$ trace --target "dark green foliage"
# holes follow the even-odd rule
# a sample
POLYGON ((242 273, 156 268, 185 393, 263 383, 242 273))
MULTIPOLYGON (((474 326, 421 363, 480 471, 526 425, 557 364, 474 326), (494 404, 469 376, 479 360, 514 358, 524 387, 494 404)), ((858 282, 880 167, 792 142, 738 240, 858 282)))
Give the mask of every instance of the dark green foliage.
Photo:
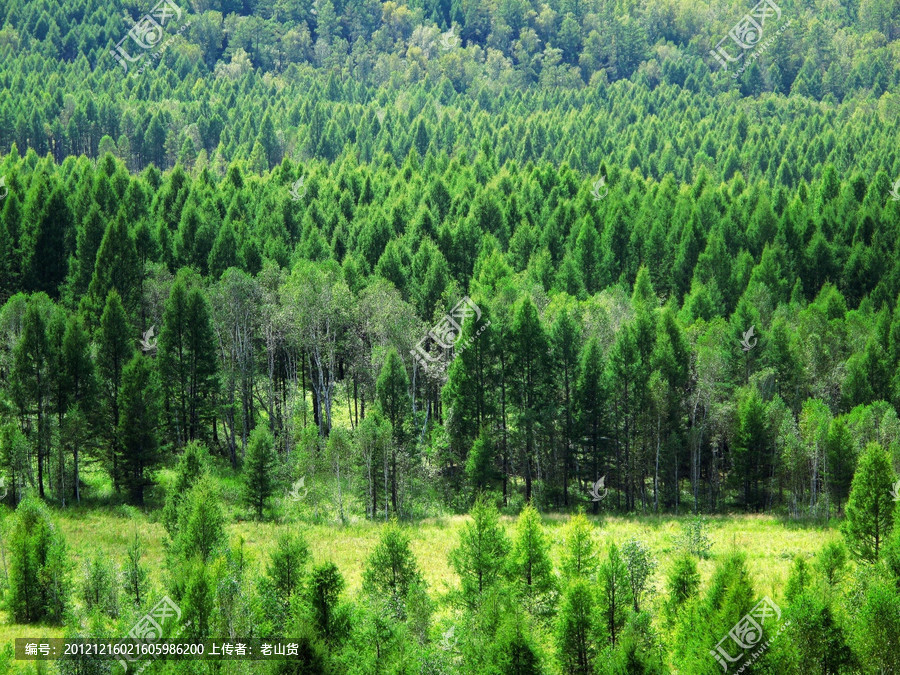
POLYGON ((380 411, 390 424, 393 440, 390 450, 389 466, 386 470, 390 476, 390 492, 391 508, 395 514, 398 510, 398 496, 397 492, 398 472, 398 463, 406 456, 403 452, 407 437, 406 425, 410 414, 409 379, 403 364, 395 349, 391 348, 378 376, 376 384, 376 397, 380 411))
POLYGON ((275 463, 274 440, 270 432, 266 426, 260 425, 251 432, 250 440, 244 462, 244 498, 246 503, 255 510, 257 518, 262 518, 265 505, 274 492, 275 485, 274 478, 275 463))
POLYGON ((198 288, 189 288, 189 275, 179 273, 166 305, 159 341, 159 369, 165 394, 165 409, 169 424, 170 439, 179 445, 205 437, 217 386, 216 376, 218 363, 215 353, 215 343, 207 300, 198 288))
POLYGON ((144 492, 152 483, 149 474, 161 460, 157 431, 161 406, 159 386, 156 373, 149 364, 147 358, 136 353, 123 370, 120 397, 121 416, 119 421, 118 438, 121 449, 121 461, 122 481, 132 503, 140 505, 144 503, 144 492))
POLYGON ((477 493, 483 490, 488 490, 494 486, 497 478, 497 473, 494 467, 495 459, 495 451, 491 436, 484 429, 473 444, 466 460, 465 470, 467 480, 473 491, 477 493))
MULTIPOLYGON (((758 669, 773 672, 896 671, 896 579, 900 577, 900 517, 889 493, 897 466, 900 393, 900 256, 893 185, 897 179, 897 3, 868 0, 784 11, 790 31, 765 30, 767 53, 734 82, 706 53, 746 10, 726 3, 469 1, 463 0, 181 3, 182 16, 163 27, 166 49, 136 51, 128 30, 150 7, 105 3, 8 0, 0 10, 3 97, 0 120, 0 453, 11 507, 31 489, 65 510, 73 502, 145 502, 148 520, 161 519, 171 539, 164 582, 185 610, 195 636, 293 632, 300 658, 273 664, 273 671, 354 673, 716 672, 709 648, 757 599, 743 560, 726 555, 701 599, 696 561, 680 554, 668 578, 671 660, 663 659, 648 616, 651 558, 635 543, 605 552, 599 577, 591 523, 579 518, 565 530, 558 614, 555 573, 537 511, 720 513, 739 509, 799 519, 847 517, 847 542, 864 565, 850 578, 839 545, 824 548, 814 576, 798 562, 783 590, 799 631, 767 654, 758 669), (327 563, 303 578, 309 552, 294 540, 280 541, 267 578, 247 578, 243 550, 225 550, 225 517, 242 495, 258 517, 317 520, 432 516, 462 509, 481 493, 450 560, 462 583, 434 616, 462 628, 460 647, 439 647, 430 625, 433 606, 401 529, 392 523, 366 571, 361 603, 340 605, 342 579, 327 563), (463 335, 442 353, 448 371, 427 370, 409 357, 416 344, 438 349, 429 331, 468 293, 482 317, 454 315, 463 335), (161 515, 151 486, 183 448, 161 515), (306 479, 306 493, 280 501, 269 499, 287 477, 306 479), (493 504, 520 516, 511 546, 493 504), (143 61, 118 64, 108 51, 120 39, 143 61), (559 662, 544 657, 550 622, 556 622, 559 662), (159 332, 159 348, 136 345, 151 327, 159 332), (605 494, 594 502, 588 490, 602 478, 605 494), (741 349, 751 325, 759 344, 741 349)), ((122 567, 129 605, 148 604, 140 543, 135 540, 122 567)), ((99 551, 89 551, 91 591, 80 603, 111 614, 99 551)), ((702 525, 690 525, 683 547, 706 559, 710 546, 702 525)), ((95 611, 93 618, 73 616, 80 632, 103 635, 110 619, 95 611)), ((10 611, 23 600, 10 562, 10 611)), ((34 612, 61 619, 58 599, 34 612)), ((62 670, 92 672, 95 665, 69 662, 62 670)), ((254 545, 246 564, 267 560, 254 545)))
POLYGON ((107 298, 100 322, 98 341, 98 372, 100 383, 102 414, 100 425, 100 432, 104 447, 104 458, 117 491, 122 481, 122 471, 118 461, 121 455, 121 441, 119 437, 121 416, 121 403, 120 396, 124 369, 131 360, 134 353, 133 343, 130 337, 131 330, 119 294, 113 289, 107 298))
POLYGON ((840 673, 854 666, 854 661, 846 635, 830 606, 813 592, 803 592, 793 598, 783 617, 784 623, 791 622, 779 639, 785 641, 796 655, 793 671, 805 675, 817 675, 821 673, 840 673))
POLYGON ((17 504, 21 498, 22 490, 26 484, 28 455, 27 440, 15 423, 11 422, 0 427, 0 458, 2 462, 4 474, 4 485, 8 491, 6 501, 13 505, 17 504))
POLYGON ((317 632, 326 643, 331 643, 340 639, 347 629, 347 616, 341 612, 341 608, 338 604, 339 598, 344 588, 344 580, 335 564, 330 561, 314 566, 307 581, 305 591, 310 608, 312 621, 317 632))
POLYGON ((29 497, 22 501, 17 508, 8 544, 9 558, 9 588, 7 601, 11 616, 20 624, 42 622, 60 624, 69 603, 68 564, 65 541, 51 519, 47 509, 37 498, 29 497))
POLYGON ((41 306, 42 296, 35 296, 29 304, 22 321, 21 336, 13 352, 13 366, 11 376, 11 387, 21 418, 30 418, 32 413, 36 419, 36 429, 32 441, 37 459, 37 480, 40 497, 44 497, 44 473, 45 459, 50 453, 50 429, 47 411, 50 395, 50 345, 48 340, 46 314, 41 306))

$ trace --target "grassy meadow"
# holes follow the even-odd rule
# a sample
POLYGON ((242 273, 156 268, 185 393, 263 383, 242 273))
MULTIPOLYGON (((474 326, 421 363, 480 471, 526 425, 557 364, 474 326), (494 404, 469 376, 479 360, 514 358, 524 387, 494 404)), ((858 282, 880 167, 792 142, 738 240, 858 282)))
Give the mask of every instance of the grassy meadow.
MULTIPOLYGON (((783 591, 793 558, 798 555, 810 559, 827 543, 841 537, 836 528, 786 521, 767 515, 710 516, 708 533, 712 546, 709 558, 698 561, 703 590, 710 577, 717 559, 734 547, 745 552, 758 596, 768 595, 778 600, 783 591)), ((242 541, 248 562, 262 569, 280 533, 288 529, 302 528, 315 561, 330 560, 337 565, 347 584, 346 592, 352 597, 359 593, 366 559, 378 542, 383 523, 360 520, 346 524, 325 523, 316 524, 258 522, 247 520, 227 524, 226 529, 233 545, 242 541)), ((102 550, 114 561, 124 560, 128 542, 137 530, 146 544, 146 563, 156 588, 161 588, 166 534, 161 523, 130 507, 83 507, 57 512, 56 517, 72 554, 73 563, 78 570, 95 551, 102 550)), ((458 588, 458 579, 448 563, 449 552, 458 545, 460 528, 468 517, 455 515, 421 520, 408 528, 412 548, 433 599, 438 601, 450 591, 458 588)), ((626 517, 601 515, 588 517, 595 526, 595 538, 603 552, 612 541, 619 544, 632 536, 648 544, 659 564, 655 574, 656 598, 662 598, 667 564, 675 550, 681 523, 693 516, 626 517)), ((54 637, 63 635, 60 627, 10 624, 5 616, 0 631, 0 641, 5 644, 17 637, 54 637)), ((543 526, 552 543, 551 554, 557 568, 562 547, 561 530, 571 516, 552 514, 543 517, 543 526)), ((501 520, 512 539, 515 517, 502 515, 501 520)))

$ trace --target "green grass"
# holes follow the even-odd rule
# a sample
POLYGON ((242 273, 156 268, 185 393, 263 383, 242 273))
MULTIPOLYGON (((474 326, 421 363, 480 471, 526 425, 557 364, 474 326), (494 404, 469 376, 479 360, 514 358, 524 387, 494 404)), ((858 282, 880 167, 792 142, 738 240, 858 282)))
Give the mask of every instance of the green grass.
MULTIPOLYGON (((712 542, 711 557, 699 563, 703 580, 709 578, 717 558, 734 548, 744 551, 759 594, 781 594, 792 560, 797 555, 810 558, 828 542, 841 537, 836 529, 825 527, 807 528, 791 527, 770 516, 733 515, 709 518, 709 536, 712 542)), ((353 594, 359 590, 366 559, 377 542, 382 523, 361 521, 348 524, 280 524, 265 522, 243 521, 226 526, 232 544, 243 538, 245 552, 251 563, 263 566, 280 533, 291 529, 303 531, 316 561, 332 560, 346 578, 348 593, 353 594)), ((166 537, 163 526, 140 512, 122 507, 100 510, 69 510, 56 516, 75 560, 77 573, 87 557, 99 551, 117 561, 124 560, 126 547, 134 532, 139 532, 147 550, 145 562, 151 568, 153 580, 159 583, 164 556, 163 543, 166 537)), ((453 516, 420 521, 407 527, 419 565, 435 598, 458 585, 458 580, 448 564, 449 553, 458 543, 460 529, 467 516, 453 516)), ((590 517, 595 526, 595 538, 604 550, 612 542, 619 544, 633 536, 647 542, 660 564, 657 573, 657 589, 662 591, 662 582, 675 551, 675 538, 685 517, 607 517, 590 517)), ((570 516, 550 515, 544 517, 545 529, 551 541, 554 560, 559 561, 562 545, 562 528, 570 516)), ((516 518, 505 516, 500 519, 512 537, 516 518)))
MULTIPOLYGON (((768 595, 780 602, 793 558, 798 555, 811 559, 826 543, 840 536, 835 528, 826 526, 802 526, 769 516, 734 515, 709 517, 710 557, 699 564, 703 584, 707 584, 717 560, 735 547, 745 552, 758 597, 768 595)), ((146 550, 145 564, 150 568, 155 595, 162 592, 165 531, 155 510, 148 514, 127 506, 83 506, 56 512, 55 516, 72 554, 74 582, 80 583, 85 560, 99 552, 120 563, 134 531, 140 533, 146 550)), ((351 597, 359 593, 366 560, 376 543, 384 522, 355 521, 345 525, 259 522, 244 520, 230 523, 226 529, 233 545, 242 539, 247 562, 262 572, 279 534, 291 528, 303 531, 316 561, 332 560, 339 567, 347 583, 347 592, 351 597)), ((664 580, 676 550, 675 540, 687 516, 633 517, 603 516, 590 518, 595 526, 595 537, 603 552, 612 541, 620 545, 632 535, 648 543, 659 564, 655 577, 656 592, 648 599, 650 608, 657 614, 664 595, 664 580)), ((454 516, 423 520, 406 526, 413 550, 433 598, 438 601, 459 583, 448 563, 449 552, 458 544, 460 530, 467 516, 454 516)), ((4 613, 0 618, 0 644, 12 643, 16 637, 54 637, 63 635, 60 627, 12 625, 4 613)), ((562 529, 570 515, 544 515, 544 528, 552 544, 552 555, 557 565, 562 551, 562 529)), ((514 533, 515 517, 504 516, 500 519, 511 537, 514 533)), ((444 615, 451 610, 438 604, 438 615, 444 615)))

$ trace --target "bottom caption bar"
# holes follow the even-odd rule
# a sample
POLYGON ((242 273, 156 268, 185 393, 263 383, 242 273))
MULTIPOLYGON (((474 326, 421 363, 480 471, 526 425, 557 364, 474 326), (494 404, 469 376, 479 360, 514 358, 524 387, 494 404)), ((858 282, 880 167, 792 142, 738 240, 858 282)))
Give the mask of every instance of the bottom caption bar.
POLYGON ((195 641, 172 639, 33 638, 15 638, 15 660, 43 660, 95 658, 117 660, 128 669, 127 663, 150 659, 211 660, 258 660, 299 658, 303 643, 295 639, 210 639, 195 641))

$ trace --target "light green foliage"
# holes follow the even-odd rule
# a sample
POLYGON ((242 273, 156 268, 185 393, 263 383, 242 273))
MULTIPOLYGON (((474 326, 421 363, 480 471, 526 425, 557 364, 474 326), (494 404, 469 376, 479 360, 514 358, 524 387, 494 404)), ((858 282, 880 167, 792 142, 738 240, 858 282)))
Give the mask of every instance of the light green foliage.
POLYGON ((283 603, 287 603, 291 595, 300 588, 306 566, 310 559, 310 554, 308 544, 301 533, 287 533, 279 537, 275 548, 271 554, 267 569, 267 574, 277 596, 283 603))
POLYGON ((599 606, 604 634, 611 644, 615 645, 629 612, 630 608, 634 601, 629 580, 628 569, 617 546, 613 543, 609 547, 607 555, 599 567, 598 577, 599 591, 599 606))
POLYGON ((224 517, 218 492, 211 479, 204 477, 196 482, 186 495, 178 510, 178 517, 172 544, 172 551, 184 561, 196 555, 204 562, 209 561, 225 543, 224 517))
POLYGON ((144 546, 139 534, 136 530, 128 547, 122 572, 124 592, 136 607, 141 607, 146 598, 146 594, 149 584, 148 571, 141 561, 144 554, 144 546))
POLYGON ((666 586, 666 609, 668 617, 672 619, 676 617, 683 606, 689 601, 696 597, 700 586, 700 576, 695 558, 687 552, 682 552, 675 557, 672 567, 667 577, 666 586))
POLYGON ((790 603, 794 601, 798 596, 806 591, 810 588, 811 578, 809 567, 806 562, 801 556, 797 556, 794 560, 784 593, 785 599, 790 603))
POLYGON ((826 582, 831 586, 837 585, 843 577, 846 571, 847 555, 846 549, 842 542, 836 541, 824 545, 817 556, 815 566, 826 582))
POLYGON ((699 517, 682 523, 682 530, 677 540, 678 546, 689 553, 702 559, 708 558, 712 544, 708 536, 708 523, 705 518, 699 517))
POLYGON ((97 611, 114 618, 119 614, 119 603, 118 592, 120 583, 118 567, 102 553, 93 556, 84 564, 83 579, 81 589, 81 598, 87 611, 97 611))
POLYGON ((450 563, 461 579, 463 600, 470 605, 476 606, 480 603, 482 594, 488 589, 502 581, 507 561, 510 545, 505 533, 499 524, 499 514, 495 506, 487 501, 484 497, 479 497, 470 512, 471 520, 464 525, 460 534, 459 546, 450 553, 450 563))
POLYGON ((564 672, 568 675, 591 675, 592 665, 597 649, 597 626, 601 619, 597 613, 595 601, 590 584, 584 579, 576 577, 563 593, 556 625, 556 639, 558 656, 564 672))
POLYGON ((794 655, 790 670, 803 675, 818 675, 822 673, 837 673, 853 667, 853 657, 846 634, 831 607, 814 592, 804 592, 794 597, 784 612, 782 619, 785 624, 790 623, 778 640, 778 648, 794 655))
POLYGON ((597 546, 593 538, 593 527, 584 514, 578 514, 570 519, 563 530, 563 539, 562 558, 560 568, 564 579, 574 579, 578 578, 591 579, 595 573, 598 564, 597 555, 597 546))
POLYGON ((843 532, 851 553, 860 560, 871 562, 877 561, 893 527, 894 506, 890 492, 895 479, 889 456, 877 443, 870 443, 860 458, 856 474, 854 476, 846 511, 847 518, 843 526, 843 532))
POLYGON ((551 598, 547 597, 555 590, 556 580, 549 554, 549 543, 542 527, 540 515, 532 505, 528 504, 519 515, 509 558, 511 580, 519 587, 519 591, 523 596, 529 609, 535 611, 551 598))
POLYGON ((210 637, 210 629, 215 609, 214 590, 215 586, 210 569, 197 558, 182 568, 184 576, 183 584, 182 609, 182 620, 185 626, 185 637, 197 640, 210 637))
POLYGON ((630 538, 622 545, 622 555, 626 564, 628 580, 632 595, 634 611, 639 613, 641 602, 645 594, 653 592, 652 578, 657 567, 657 563, 647 545, 638 539, 630 538))
POLYGON ((413 585, 421 581, 421 577, 415 557, 409 547, 409 537, 399 524, 394 519, 385 526, 378 544, 368 559, 363 575, 363 588, 373 599, 386 604, 397 618, 402 620, 407 614, 407 599, 413 585))
POLYGON ((896 672, 900 667, 900 653, 896 648, 900 635, 900 596, 894 583, 876 579, 867 588, 861 606, 855 608, 857 616, 851 641, 863 666, 873 672, 896 672))
POLYGON ((175 468, 176 476, 174 484, 167 493, 163 514, 163 522, 169 534, 172 535, 177 525, 178 508, 186 494, 202 474, 205 469, 207 460, 207 450, 201 443, 194 441, 186 445, 175 468))

